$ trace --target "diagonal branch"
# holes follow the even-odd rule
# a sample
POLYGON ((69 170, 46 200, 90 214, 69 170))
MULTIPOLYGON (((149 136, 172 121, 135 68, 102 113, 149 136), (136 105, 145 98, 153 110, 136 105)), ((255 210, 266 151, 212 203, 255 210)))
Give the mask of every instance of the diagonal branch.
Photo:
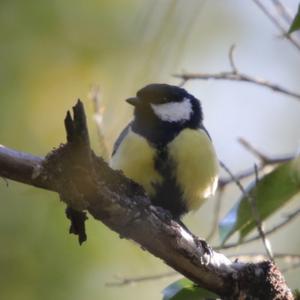
POLYGON ((267 254, 268 254, 269 259, 273 261, 273 256, 270 243, 269 242, 262 227, 262 223, 256 205, 256 199, 249 194, 244 188, 240 181, 236 179, 234 175, 225 164, 221 162, 222 163, 220 163, 223 169, 229 174, 236 184, 242 193, 249 203, 251 208, 253 218, 255 219, 257 229, 264 246, 267 254))
POLYGON ((282 4, 280 0, 271 0, 272 3, 277 12, 278 16, 282 18, 287 24, 289 26, 290 26, 293 20, 292 16, 288 10, 285 6, 286 5, 282 4))
POLYGON ((14 151, 4 147, 0 147, 0 176, 57 192, 61 198, 68 206, 77 211, 87 211, 96 219, 102 222, 122 237, 133 240, 150 253, 159 258, 174 269, 199 285, 212 291, 227 299, 239 299, 245 295, 259 299, 273 299, 276 295, 277 299, 292 299, 292 295, 277 267, 270 260, 255 264, 249 264, 231 261, 223 255, 210 249, 206 242, 192 235, 171 218, 168 212, 160 208, 152 206, 148 198, 141 187, 118 172, 110 169, 106 163, 91 151, 83 106, 80 100, 73 109, 73 119, 69 111, 65 120, 65 125, 67 133, 67 143, 52 151, 44 158, 40 158, 14 151))
POLYGON ((269 10, 260 0, 252 0, 259 8, 269 19, 277 28, 281 33, 284 37, 286 37, 299 51, 300 49, 300 43, 290 35, 287 34, 287 30, 282 26, 280 22, 269 10))

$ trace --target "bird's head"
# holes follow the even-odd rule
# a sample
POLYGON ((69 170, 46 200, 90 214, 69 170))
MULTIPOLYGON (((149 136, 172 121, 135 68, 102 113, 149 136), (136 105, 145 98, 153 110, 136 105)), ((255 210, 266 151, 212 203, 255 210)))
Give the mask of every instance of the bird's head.
POLYGON ((186 91, 186 90, 179 87, 165 84, 150 84, 139 90, 136 96, 125 100, 136 108, 134 109, 135 121, 149 125, 153 123, 159 122, 159 123, 185 127, 198 127, 202 121, 202 111, 200 101, 186 91))

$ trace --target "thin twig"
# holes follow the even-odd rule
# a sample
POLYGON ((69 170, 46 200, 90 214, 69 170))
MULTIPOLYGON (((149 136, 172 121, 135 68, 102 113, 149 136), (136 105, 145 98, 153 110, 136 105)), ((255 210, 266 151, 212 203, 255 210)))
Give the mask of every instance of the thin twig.
POLYGON ((125 278, 127 277, 121 278, 118 275, 116 279, 119 281, 105 283, 107 284, 105 285, 111 287, 117 287, 115 286, 121 287, 119 286, 124 286, 136 283, 144 282, 153 281, 157 280, 162 279, 173 276, 180 275, 178 272, 174 271, 171 271, 169 272, 158 274, 145 276, 135 277, 125 278))
MULTIPOLYGON (((267 237, 263 228, 263 223, 261 219, 260 214, 257 207, 256 197, 249 197, 249 193, 248 195, 248 199, 252 208, 252 212, 256 219, 258 230, 259 233, 262 239, 266 249, 269 257, 270 257, 270 259, 274 261, 274 257, 270 241, 269 240, 267 237)), ((254 164, 255 180, 256 187, 259 183, 259 176, 257 166, 258 165, 254 164)))
MULTIPOLYGON (((270 157, 263 153, 252 145, 251 143, 243 138, 239 138, 238 140, 243 147, 259 159, 260 163, 256 168, 257 168, 257 172, 263 171, 266 167, 268 167, 276 165, 282 163, 287 162, 295 158, 295 155, 289 155, 274 157, 270 157)), ((255 169, 251 168, 244 170, 236 174, 235 173, 235 178, 239 181, 249 177, 255 175, 255 169)), ((231 176, 228 178, 221 178, 219 181, 219 188, 220 188, 234 182, 234 181, 231 176)))
POLYGON ((232 45, 229 50, 228 57, 231 68, 231 71, 227 71, 216 73, 194 73, 182 72, 182 74, 174 74, 173 76, 182 80, 179 86, 183 86, 187 81, 192 80, 207 80, 211 79, 220 80, 226 80, 235 81, 246 82, 261 86, 297 99, 299 102, 300 98, 300 94, 289 90, 277 84, 271 82, 264 79, 254 77, 244 73, 240 72, 237 67, 234 60, 234 55, 235 45, 232 45))
POLYGON ((243 138, 238 138, 239 143, 251 153, 258 158, 263 165, 267 164, 268 163, 268 159, 266 155, 261 152, 252 145, 246 140, 243 138))
MULTIPOLYGON (((298 208, 298 209, 289 214, 286 215, 284 220, 279 223, 275 225, 269 230, 265 231, 265 235, 269 236, 270 235, 274 233, 291 222, 297 217, 300 215, 300 208, 298 208)), ((227 244, 220 247, 215 247, 213 248, 219 250, 222 249, 227 249, 239 246, 253 242, 259 239, 260 239, 260 235, 257 235, 251 238, 247 239, 246 239, 240 242, 227 244)))
POLYGON ((292 21, 292 17, 290 13, 287 9, 281 2, 280 0, 271 0, 279 16, 281 16, 283 20, 287 23, 287 24, 289 27, 292 21))
POLYGON ((269 165, 273 165, 282 163, 287 162, 294 159, 297 155, 289 155, 274 157, 270 157, 263 153, 252 145, 250 142, 243 138, 239 138, 238 140, 241 145, 247 150, 250 152, 260 160, 261 164, 266 166, 269 165))
MULTIPOLYGON (((244 179, 254 175, 254 171, 253 168, 248 168, 235 174, 235 178, 240 181, 244 179)), ((227 178, 223 178, 219 179, 219 188, 221 188, 225 186, 234 182, 234 181, 230 176, 227 178)), ((262 166, 258 166, 259 171, 261 171, 264 167, 262 166)))
POLYGON ((100 146, 100 152, 102 157, 106 160, 107 160, 109 156, 108 153, 108 148, 106 144, 102 126, 103 120, 103 116, 105 109, 105 108, 101 100, 100 90, 99 86, 92 86, 92 87, 89 94, 89 98, 93 101, 94 109, 94 118, 96 125, 98 137, 98 139, 100 146))
POLYGON ((295 155, 291 155, 275 157, 270 157, 263 153, 251 144, 250 142, 243 138, 238 138, 239 143, 248 151, 260 160, 260 165, 255 164, 255 168, 253 169, 252 170, 252 174, 251 173, 251 169, 247 171, 249 172, 247 173, 253 175, 254 175, 258 176, 259 172, 265 169, 265 167, 279 164, 287 162, 295 158, 295 155))
POLYGON ((190 73, 174 74, 174 77, 179 78, 186 81, 191 80, 207 80, 211 79, 220 80, 226 80, 235 81, 246 82, 261 86, 286 95, 296 99, 299 101, 300 99, 300 94, 289 90, 277 84, 268 81, 264 79, 256 78, 246 74, 240 72, 236 73, 229 71, 217 73, 190 73))
POLYGON ((224 194, 225 186, 221 186, 223 187, 220 187, 217 195, 215 201, 214 214, 214 218, 212 223, 211 230, 207 236, 205 240, 209 242, 215 234, 218 228, 218 226, 220 215, 221 205, 223 194, 224 194))
POLYGON ((236 46, 235 45, 234 43, 233 46, 232 44, 229 50, 229 55, 228 53, 230 65, 232 69, 232 72, 235 74, 239 73, 238 72, 238 70, 235 63, 234 58, 234 51, 236 46))
MULTIPOLYGON (((279 163, 276 158, 276 162, 272 159, 267 158, 267 156, 263 154, 258 150, 252 146, 249 142, 242 138, 237 139, 241 145, 242 145, 250 152, 255 156, 259 158, 261 164, 254 169, 252 168, 243 171, 235 175, 235 179, 239 181, 250 176, 255 175, 255 172, 258 172, 263 170, 268 163, 270 165, 279 163)), ((234 182, 233 178, 231 176, 228 178, 219 180, 219 183, 221 187, 233 182, 234 182)), ((288 158, 286 157, 287 160, 293 159, 289 156, 288 158)))
POLYGON ((261 220, 256 206, 256 202, 253 198, 244 188, 240 181, 236 179, 234 175, 229 169, 223 162, 220 162, 220 163, 222 167, 232 178, 244 196, 249 202, 251 207, 253 217, 254 217, 259 234, 261 238, 267 254, 269 258, 273 261, 273 256, 270 245, 269 241, 267 239, 263 229, 262 226, 261 220))
POLYGON ((260 9, 272 22, 279 30, 285 38, 287 38, 300 52, 300 46, 299 42, 292 37, 292 36, 287 34, 287 30, 282 26, 280 22, 267 8, 267 7, 262 4, 260 0, 252 0, 260 9))

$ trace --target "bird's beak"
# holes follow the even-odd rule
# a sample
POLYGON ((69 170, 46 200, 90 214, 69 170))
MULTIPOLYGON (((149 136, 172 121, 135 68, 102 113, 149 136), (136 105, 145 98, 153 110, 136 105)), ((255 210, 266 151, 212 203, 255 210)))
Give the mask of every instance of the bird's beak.
POLYGON ((133 97, 126 99, 126 103, 127 102, 132 105, 134 106, 138 105, 138 104, 140 101, 138 97, 133 97))

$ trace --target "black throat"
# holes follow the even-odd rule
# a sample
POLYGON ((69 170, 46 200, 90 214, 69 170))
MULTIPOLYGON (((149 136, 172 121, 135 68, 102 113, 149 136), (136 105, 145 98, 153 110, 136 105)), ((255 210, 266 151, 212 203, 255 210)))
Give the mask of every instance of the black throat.
POLYGON ((199 101, 195 99, 194 101, 191 101, 192 105, 192 114, 189 120, 182 122, 169 122, 163 121, 156 116, 153 112, 150 106, 144 106, 135 108, 135 117, 132 123, 132 130, 138 134, 146 138, 149 143, 154 145, 156 148, 161 149, 163 148, 177 136, 180 131, 186 128, 196 129, 202 127, 202 114, 200 105, 199 101))

